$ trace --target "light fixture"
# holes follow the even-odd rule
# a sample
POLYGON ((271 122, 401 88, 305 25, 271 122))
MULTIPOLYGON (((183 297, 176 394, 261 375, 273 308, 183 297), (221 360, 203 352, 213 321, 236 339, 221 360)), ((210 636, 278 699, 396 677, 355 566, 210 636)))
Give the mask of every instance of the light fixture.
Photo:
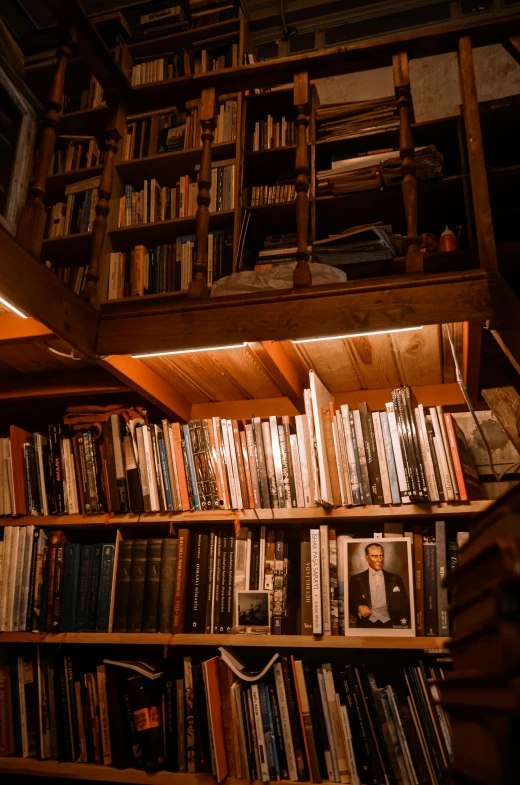
POLYGON ((358 333, 354 333, 324 337, 293 340, 293 343, 298 344, 323 341, 359 337, 387 334, 421 330, 424 326, 419 326, 415 327, 399 328, 393 329, 358 333))
POLYGON ((245 343, 223 346, 199 348, 195 349, 189 349, 170 351, 132 355, 134 359, 175 355, 188 354, 204 352, 211 352, 230 349, 241 348, 245 347, 247 343, 245 343))
POLYGON ((6 300, 4 298, 0 297, 0 304, 4 306, 22 318, 26 319, 28 317, 14 306, 6 300))

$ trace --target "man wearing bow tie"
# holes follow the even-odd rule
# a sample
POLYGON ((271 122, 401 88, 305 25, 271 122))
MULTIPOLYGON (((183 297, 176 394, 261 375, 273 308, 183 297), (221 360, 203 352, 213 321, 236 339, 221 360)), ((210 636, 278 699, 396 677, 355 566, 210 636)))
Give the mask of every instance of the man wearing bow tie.
POLYGON ((351 616, 356 617, 356 628, 409 628, 411 623, 409 599, 402 579, 400 575, 391 573, 383 569, 385 557, 384 549, 382 544, 374 542, 369 544, 365 547, 365 558, 369 568, 363 572, 352 575, 349 582, 349 609, 351 616))

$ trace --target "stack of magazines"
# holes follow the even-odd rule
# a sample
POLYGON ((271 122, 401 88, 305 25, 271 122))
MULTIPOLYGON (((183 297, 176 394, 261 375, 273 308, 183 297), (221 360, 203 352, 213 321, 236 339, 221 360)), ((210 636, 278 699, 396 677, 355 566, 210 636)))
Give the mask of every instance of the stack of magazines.
POLYGON ((362 134, 384 129, 399 128, 399 120, 396 110, 397 101, 395 95, 384 98, 364 101, 328 104, 323 104, 318 107, 316 114, 317 135, 318 139, 331 139, 362 134))
POLYGON ((321 263, 337 266, 351 264, 360 262, 390 259, 396 256, 396 251, 391 238, 391 226, 385 226, 381 223, 368 225, 356 226, 322 240, 317 240, 314 244, 317 260, 321 263))

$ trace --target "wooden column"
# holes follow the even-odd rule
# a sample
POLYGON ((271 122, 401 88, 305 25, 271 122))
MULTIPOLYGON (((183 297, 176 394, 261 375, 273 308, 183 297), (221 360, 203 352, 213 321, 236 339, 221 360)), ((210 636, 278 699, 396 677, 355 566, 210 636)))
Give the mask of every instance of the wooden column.
POLYGON ((214 138, 214 132, 216 125, 216 97, 214 88, 204 88, 202 92, 201 99, 200 116, 202 147, 201 165, 198 180, 198 187, 196 221, 196 256, 193 270, 192 279, 189 284, 188 297, 192 299, 208 298, 207 273, 207 253, 209 222, 209 208, 211 197, 211 148, 214 138))
POLYGON ((28 251, 39 257, 41 249, 47 218, 45 203, 46 193, 46 182, 49 172, 57 136, 57 131, 63 100, 65 76, 67 64, 71 56, 72 44, 68 36, 64 42, 57 50, 57 66, 49 96, 38 145, 34 170, 34 176, 29 189, 27 201, 21 213, 17 235, 18 242, 28 251))
POLYGON ((310 103, 309 78, 307 71, 294 74, 294 104, 296 108, 296 138, 297 142, 295 171, 297 176, 295 182, 296 200, 297 251, 296 255, 297 265, 293 274, 293 287, 298 288, 310 287, 312 283, 312 277, 308 261, 309 257, 308 249, 309 199, 308 195, 309 187, 309 160, 307 138, 307 131, 309 124, 310 103))
POLYGON ((482 139, 476 84, 473 63, 471 40, 468 36, 462 36, 459 41, 459 65, 461 89, 471 183, 478 249, 481 267, 495 273, 497 269, 497 258, 490 203, 485 160, 482 139))
POLYGON ((107 125, 105 146, 106 154, 98 192, 98 198, 95 210, 96 216, 93 223, 91 248, 89 263, 84 286, 81 297, 93 307, 99 310, 100 304, 98 285, 102 257, 105 242, 115 166, 115 160, 118 149, 118 144, 124 133, 126 118, 126 114, 117 96, 109 96, 108 100, 111 111, 107 125))
POLYGON ((401 171, 403 176, 402 191, 406 219, 407 235, 406 270, 409 273, 423 272, 423 257, 420 251, 421 240, 418 234, 418 187, 415 175, 416 169, 414 158, 414 145, 411 125, 412 121, 412 102, 410 86, 408 57, 406 52, 400 52, 393 55, 393 66, 394 84, 400 123, 400 138, 399 142, 401 162, 401 171))

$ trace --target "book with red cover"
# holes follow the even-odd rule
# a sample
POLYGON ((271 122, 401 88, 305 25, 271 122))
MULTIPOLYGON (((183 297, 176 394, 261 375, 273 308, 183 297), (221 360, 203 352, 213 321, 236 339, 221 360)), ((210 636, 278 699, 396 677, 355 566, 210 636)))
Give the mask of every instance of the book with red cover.
POLYGON ((20 515, 29 515, 27 485, 27 477, 25 464, 24 445, 26 443, 34 444, 33 434, 25 431, 16 426, 11 425, 9 429, 9 434, 11 451, 15 514, 20 515))
POLYGON ((190 534, 189 530, 180 528, 178 536, 177 560, 175 581, 174 588, 174 594, 172 624, 172 634, 184 633, 184 627, 186 611, 186 593, 188 574, 188 565, 190 534))
POLYGON ((222 706, 219 682, 219 665, 220 657, 215 657, 202 663, 207 705, 210 734, 213 748, 216 771, 216 778, 218 782, 222 782, 228 775, 228 769, 222 712, 222 706))
POLYGON ((460 495, 461 501, 470 500, 479 500, 483 498, 483 491, 476 466, 463 432, 453 417, 450 413, 445 413, 444 417, 460 495))

